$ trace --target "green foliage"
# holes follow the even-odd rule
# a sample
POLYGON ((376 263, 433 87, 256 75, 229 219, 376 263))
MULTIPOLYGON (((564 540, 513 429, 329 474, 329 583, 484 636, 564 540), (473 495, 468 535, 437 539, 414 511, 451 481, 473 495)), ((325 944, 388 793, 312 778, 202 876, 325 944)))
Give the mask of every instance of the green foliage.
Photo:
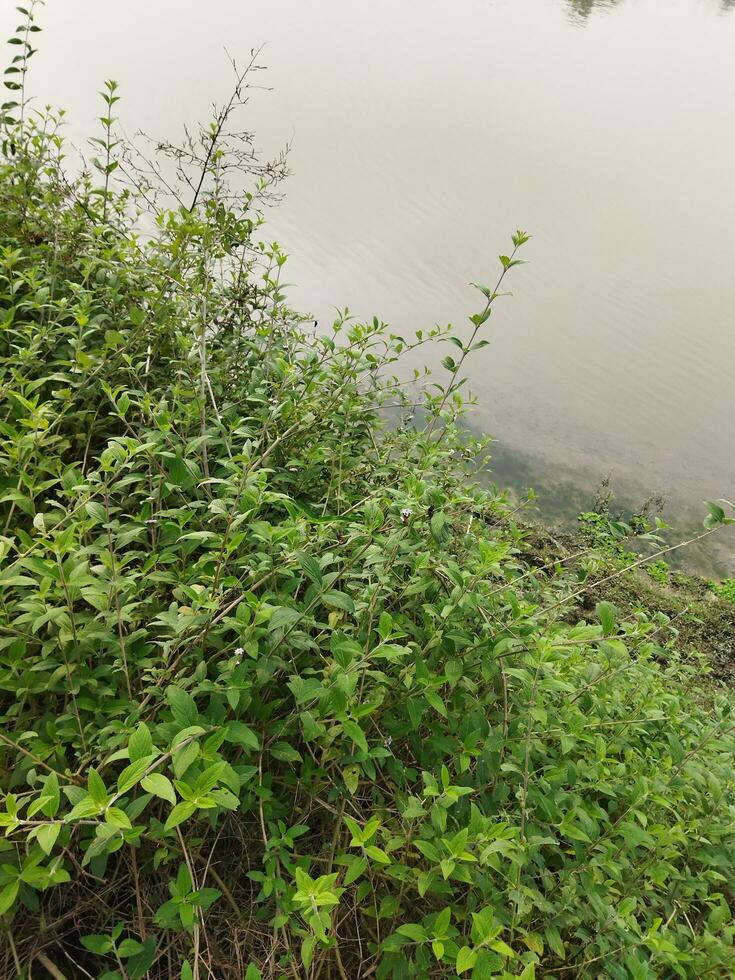
POLYGON ((670 572, 669 564, 663 560, 649 562, 646 566, 646 570, 651 578, 660 584, 664 585, 668 584, 670 572))
POLYGON ((662 544, 657 532, 666 526, 658 519, 654 524, 646 515, 636 514, 625 521, 622 516, 615 516, 606 509, 600 511, 596 510, 580 513, 578 519, 581 535, 590 545, 597 552, 606 560, 613 560, 623 565, 636 561, 639 555, 628 547, 631 542, 662 544))
POLYGON ((193 195, 186 206, 152 196, 149 182, 116 185, 113 84, 107 86, 96 173, 69 176, 55 116, 6 119, 0 186, 0 826, 0 916, 7 936, 0 973, 27 969, 42 934, 46 957, 98 977, 356 976, 370 968, 376 977, 724 977, 733 974, 733 723, 729 698, 698 696, 694 671, 666 658, 654 619, 622 620, 612 603, 599 603, 596 624, 570 623, 564 613, 579 584, 577 573, 529 567, 505 500, 478 488, 468 464, 480 450, 462 427, 461 369, 527 236, 519 232, 482 309, 471 317, 470 337, 435 329, 404 340, 378 321, 361 325, 340 314, 330 330, 314 333, 287 308, 280 281, 283 252, 258 242, 260 205, 276 171, 237 157, 254 189, 239 199, 226 189, 228 108, 175 158, 193 195), (426 389, 423 428, 382 426, 383 408, 416 400, 393 370, 401 355, 439 338, 462 351, 446 366, 450 380, 426 389))
POLYGON ((722 598, 730 602, 735 604, 735 579, 731 578, 726 578, 719 581, 710 583, 710 586, 713 591, 722 598))

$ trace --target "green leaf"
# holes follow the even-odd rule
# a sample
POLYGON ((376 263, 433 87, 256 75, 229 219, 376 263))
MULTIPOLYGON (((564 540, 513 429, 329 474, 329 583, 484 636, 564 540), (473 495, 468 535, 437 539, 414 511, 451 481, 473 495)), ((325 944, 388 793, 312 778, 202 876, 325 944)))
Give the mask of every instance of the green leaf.
POLYGON ((706 528, 711 528, 723 523, 725 520, 725 512, 723 508, 714 502, 705 501, 705 505, 709 511, 708 515, 705 519, 704 523, 706 528))
POLYGON ((350 720, 343 720, 341 725, 345 733, 363 752, 368 753, 368 744, 364 733, 358 724, 350 720))
POLYGON ((558 958, 564 960, 566 956, 566 950, 559 931, 556 927, 550 926, 544 930, 544 935, 549 946, 558 958))
POLYGON ((446 519, 442 511, 436 511, 433 515, 430 521, 430 529, 433 539, 440 545, 448 536, 446 528, 446 519))
POLYGON ((322 597, 322 601, 329 607, 340 609, 354 615, 356 610, 354 602, 348 595, 340 591, 333 590, 325 593, 322 597))
POLYGON ((347 669, 352 662, 361 658, 364 649, 355 640, 338 633, 334 633, 330 639, 330 649, 336 660, 342 668, 347 669))
POLYGON ((59 835, 61 828, 60 823, 47 824, 39 828, 36 837, 38 842, 45 854, 50 855, 54 845, 59 835))
POLYGON ((425 929, 419 923, 408 923, 400 926, 396 931, 398 934, 416 942, 425 942, 429 938, 425 929))
POLYGON ((300 951, 301 959, 304 968, 308 971, 311 965, 313 957, 315 943, 316 941, 315 937, 311 936, 303 940, 300 951))
POLYGON ((44 783, 43 794, 45 800, 42 811, 46 817, 54 817, 58 811, 60 803, 60 797, 58 777, 55 772, 51 772, 46 778, 44 783))
POLYGON ((179 803, 174 807, 166 821, 164 829, 167 831, 173 829, 193 815, 197 808, 195 803, 184 801, 179 803))
POLYGON ((458 952, 455 967, 457 974, 461 974, 472 968, 475 964, 477 959, 477 953, 468 946, 463 946, 458 952))
POLYGON ((106 935, 98 935, 89 935, 81 937, 82 945, 89 951, 100 955, 104 955, 112 950, 112 941, 110 937, 106 935))
POLYGON ((106 805, 108 798, 107 792, 104 783, 96 770, 92 768, 88 773, 88 790, 91 800, 96 804, 100 806, 106 805))
POLYGON ((18 893, 20 885, 20 879, 16 878, 0 890, 0 915, 7 913, 13 905, 18 893))
POLYGON ((175 882, 175 894, 180 897, 184 896, 188 896, 191 892, 193 885, 190 871, 186 864, 184 863, 179 865, 175 882))
POLYGON ((440 911, 435 920, 433 928, 433 933, 436 937, 443 938, 447 935, 447 931, 451 921, 451 906, 447 906, 440 911))
POLYGON ((300 566, 309 579, 317 585, 322 586, 323 578, 319 562, 313 557, 300 551, 297 556, 300 566))
POLYGON ((117 807, 112 806, 105 809, 105 821, 115 827, 126 830, 132 829, 131 819, 126 812, 117 807))
POLYGON ((174 751, 172 759, 174 774, 177 779, 182 777, 199 756, 200 752, 200 748, 197 742, 193 741, 188 743, 185 743, 174 751))
POLYGON ((0 588, 5 588, 13 586, 36 586, 37 584, 35 580, 27 576, 17 575, 9 572, 0 575, 0 588))
POLYGON ((205 769, 198 777, 194 786, 194 793, 198 797, 211 791, 221 780, 227 764, 223 761, 217 761, 205 769))
POLYGON ((174 720, 182 728, 190 727, 196 725, 198 721, 198 710, 195 702, 190 694, 175 686, 169 686, 166 691, 166 696, 171 708, 174 720))
POLYGON ((446 718, 448 714, 446 706, 444 702, 435 691, 425 691, 424 696, 429 705, 435 709, 439 714, 446 718))
POLYGON ((288 630, 303 618, 303 614, 297 610, 286 606, 281 606, 272 614, 268 622, 268 626, 269 630, 274 631, 278 629, 284 629, 288 630))
POLYGON ((611 636, 616 630, 617 609, 611 602, 605 601, 600 601, 596 607, 596 612, 602 626, 604 636, 611 636))
POLYGON ((287 762, 302 762, 302 755, 294 748, 284 741, 278 741, 270 749, 271 755, 275 758, 287 762))
POLYGON ((342 771, 342 775, 346 786, 351 795, 354 795, 358 788, 360 782, 361 768, 357 765, 345 767, 342 771))
POLYGON ((353 818, 345 814, 343 818, 352 836, 351 846, 361 846, 365 841, 369 840, 371 835, 365 836, 365 833, 357 821, 353 818))
POLYGON ((141 945, 140 951, 131 956, 126 964, 126 970, 130 980, 143 980, 155 960, 156 950, 156 939, 152 936, 148 936, 141 945))
POLYGON ((351 884, 356 880, 364 873, 368 866, 368 860, 364 857, 353 856, 344 879, 344 885, 347 886, 351 884))
POLYGON ((257 734, 253 730, 243 723, 238 721, 227 722, 225 737, 226 741, 235 743, 258 752, 260 745, 257 734))
POLYGON ((117 788, 119 794, 123 794, 137 784, 154 760, 155 756, 149 754, 149 756, 139 759, 123 769, 118 777, 117 788))
POLYGON ((144 790, 175 805, 176 803, 176 796, 171 780, 161 773, 152 773, 141 780, 141 785, 144 790))
POLYGON ((103 523, 107 521, 107 514, 105 508, 98 502, 94 501, 90 501, 85 504, 86 513, 97 523, 103 523))
POLYGON ((127 958, 142 951, 143 945, 139 942, 131 938, 127 938, 120 943, 117 947, 118 955, 123 958, 127 958))
POLYGON ((441 857, 436 847, 431 842, 419 839, 414 841, 415 848, 430 861, 434 864, 439 864, 441 857))
POLYGON ((418 797, 410 796, 402 814, 405 820, 411 820, 426 816, 426 810, 419 799, 418 797))
POLYGON ((472 913, 473 924, 472 929, 472 939, 476 945, 484 945, 497 936, 502 929, 502 927, 496 923, 494 913, 493 907, 486 907, 480 911, 472 913))
POLYGON ((129 820, 137 820, 143 811, 147 807, 151 800, 151 793, 141 793, 141 795, 136 797, 128 802, 125 807, 125 812, 129 820))
POLYGON ((66 817, 66 821, 71 821, 86 818, 97 814, 106 803, 100 804, 96 803, 90 796, 85 796, 79 803, 75 805, 66 817))
POLYGON ((222 892, 215 888, 201 888, 192 893, 190 897, 191 903, 205 910, 221 897, 222 892))
POLYGON ((489 943, 490 948, 501 955, 508 958, 515 958, 515 953, 512 948, 507 945, 503 940, 491 940, 489 943))
POLYGON ((150 756, 153 752, 153 744, 149 729, 144 723, 140 723, 135 732, 131 735, 128 745, 130 762, 135 762, 142 758, 150 756))
POLYGON ((391 864, 391 859, 384 850, 374 845, 369 845, 365 847, 365 854, 373 860, 381 864, 391 864))

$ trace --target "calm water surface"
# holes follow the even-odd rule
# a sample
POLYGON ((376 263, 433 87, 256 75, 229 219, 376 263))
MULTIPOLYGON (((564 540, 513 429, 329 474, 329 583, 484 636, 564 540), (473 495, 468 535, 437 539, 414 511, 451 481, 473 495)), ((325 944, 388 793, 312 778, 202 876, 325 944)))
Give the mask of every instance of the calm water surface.
MULTIPOLYGON (((325 0, 308 4, 300 0, 126 0, 51 0, 40 16, 45 29, 34 68, 33 89, 69 109, 73 132, 87 132, 98 110, 93 95, 104 77, 118 78, 124 98, 120 114, 125 127, 176 137, 182 124, 207 116, 211 102, 229 90, 230 70, 222 46, 240 57, 264 41, 270 91, 255 94, 248 120, 268 152, 293 141, 285 203, 271 217, 271 233, 290 253, 291 300, 323 321, 346 304, 360 316, 378 315, 402 331, 439 322, 462 323, 476 302, 469 281, 490 281, 512 230, 522 226, 534 235, 507 299, 490 326, 491 345, 475 359, 469 374, 480 403, 475 422, 500 439, 499 477, 527 478, 556 489, 557 503, 566 486, 591 486, 610 471, 622 497, 665 489, 680 516, 704 497, 735 496, 735 1, 731 0, 325 0)), ((9 3, 0 16, 13 26, 9 3)))

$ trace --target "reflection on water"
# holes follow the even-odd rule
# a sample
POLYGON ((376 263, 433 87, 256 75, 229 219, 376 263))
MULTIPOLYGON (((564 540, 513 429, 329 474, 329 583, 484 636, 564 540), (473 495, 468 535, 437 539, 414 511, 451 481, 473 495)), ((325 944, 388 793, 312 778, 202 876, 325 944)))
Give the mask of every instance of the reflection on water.
POLYGON ((574 18, 586 19, 593 10, 604 8, 611 8, 620 2, 620 0, 567 0, 572 14, 574 18))
MULTIPOLYGON (((574 20, 581 21, 585 21, 594 10, 609 9, 618 5, 623 0, 566 0, 569 6, 571 15, 574 20)), ((722 12, 726 12, 735 8, 735 0, 719 0, 722 12)))

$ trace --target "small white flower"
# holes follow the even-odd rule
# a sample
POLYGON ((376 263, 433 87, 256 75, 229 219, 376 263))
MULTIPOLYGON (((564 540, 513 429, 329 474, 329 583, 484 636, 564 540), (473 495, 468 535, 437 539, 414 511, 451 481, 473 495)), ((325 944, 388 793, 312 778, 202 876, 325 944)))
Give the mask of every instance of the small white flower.
POLYGON ((412 514, 412 510, 406 507, 401 510, 400 515, 402 522, 406 523, 412 514))
POLYGON ((234 658, 238 660, 242 659, 244 653, 244 649, 241 647, 239 647, 235 649, 234 654, 234 658))
POLYGON ((155 518, 150 518, 145 521, 146 526, 147 525, 154 525, 158 523, 157 519, 155 518))

